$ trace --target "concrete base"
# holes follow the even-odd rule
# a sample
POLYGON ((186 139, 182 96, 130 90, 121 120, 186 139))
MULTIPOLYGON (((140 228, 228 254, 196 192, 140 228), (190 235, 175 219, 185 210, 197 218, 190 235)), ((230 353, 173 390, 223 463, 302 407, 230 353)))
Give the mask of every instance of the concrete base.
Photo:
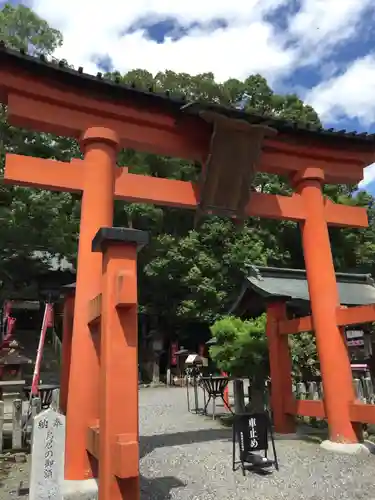
POLYGON ((371 441, 365 439, 363 445, 368 449, 370 454, 375 454, 375 444, 371 441))
POLYGON ((89 479, 87 480, 65 480, 63 490, 63 500, 97 500, 98 496, 98 484, 96 479, 89 479))
POLYGON ((345 454, 349 454, 353 455, 361 453, 370 454, 371 452, 369 448, 365 443, 361 443, 349 444, 333 442, 328 440, 324 440, 320 446, 325 450, 337 453, 345 454))

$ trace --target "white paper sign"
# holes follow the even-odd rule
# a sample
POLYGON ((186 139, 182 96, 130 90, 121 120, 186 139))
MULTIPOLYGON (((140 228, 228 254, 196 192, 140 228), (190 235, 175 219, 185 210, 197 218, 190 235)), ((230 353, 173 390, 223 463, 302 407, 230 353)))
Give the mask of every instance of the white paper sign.
POLYGON ((201 358, 196 354, 190 354, 186 359, 185 364, 188 364, 201 363, 201 358))
POLYGON ((31 460, 30 491, 29 496, 30 500, 63 500, 63 494, 64 469, 65 449, 65 417, 51 409, 47 409, 37 415, 34 419, 32 450, 31 460))
POLYGON ((346 334, 347 339, 355 339, 360 338, 364 336, 364 334, 363 330, 348 330, 347 329, 346 334))

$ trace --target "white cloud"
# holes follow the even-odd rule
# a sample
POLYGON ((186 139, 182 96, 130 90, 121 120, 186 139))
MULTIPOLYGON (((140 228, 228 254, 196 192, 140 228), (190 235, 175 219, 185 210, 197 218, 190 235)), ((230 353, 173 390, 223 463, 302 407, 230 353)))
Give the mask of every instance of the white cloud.
POLYGON ((64 33, 64 44, 54 56, 66 59, 76 67, 83 66, 86 72, 95 73, 100 70, 93 60, 93 55, 110 56, 116 69, 122 73, 137 68, 147 69, 153 73, 167 69, 194 74, 212 71, 219 82, 231 77, 243 79, 250 74, 260 72, 273 86, 292 74, 297 68, 310 65, 317 69, 330 68, 330 72, 321 72, 326 80, 311 90, 305 98, 316 109, 323 119, 332 122, 337 121, 342 117, 358 117, 365 126, 375 121, 375 55, 369 55, 352 63, 343 74, 337 77, 331 77, 336 67, 335 49, 357 37, 361 22, 375 12, 373 0, 301 0, 299 11, 295 14, 289 14, 286 30, 282 32, 266 21, 266 16, 281 7, 290 12, 291 7, 290 0, 154 0, 139 0, 132 2, 117 0, 98 1, 86 0, 32 0, 32 6, 38 14, 64 33), (193 22, 206 23, 218 18, 225 20, 228 26, 210 33, 203 29, 194 29, 188 36, 176 41, 170 39, 161 45, 146 38, 144 31, 140 30, 126 34, 126 30, 141 18, 165 19, 169 17, 175 17, 181 25, 186 27, 193 22))
POLYGON ((268 25, 261 22, 255 22, 240 29, 233 27, 218 30, 208 36, 200 30, 194 30, 190 35, 177 42, 170 40, 161 45, 143 38, 141 32, 123 37, 116 43, 110 54, 116 68, 124 66, 123 53, 127 54, 126 61, 126 66, 132 68, 145 67, 153 73, 162 70, 171 69, 177 72, 185 72, 193 74, 210 71, 214 73, 218 81, 222 81, 231 76, 243 79, 251 73, 261 73, 272 82, 279 74, 292 67, 294 60, 293 51, 286 51, 276 44, 273 38, 273 29, 268 25), (260 50, 249 51, 246 64, 238 64, 238 60, 244 60, 242 47, 246 46, 251 47, 257 39, 256 47, 260 50), (239 54, 235 58, 233 54, 239 54))
POLYGON ((374 97, 375 83, 375 53, 360 59, 355 60, 340 76, 334 77, 318 85, 307 94, 305 100, 310 103, 323 119, 332 122, 336 122, 344 117, 357 118, 364 126, 368 126, 375 122, 375 101, 374 97))
POLYGON ((373 4, 372 0, 302 0, 301 10, 290 20, 289 27, 290 33, 300 39, 302 44, 311 50, 312 48, 321 53, 340 42, 354 35, 358 24, 366 10, 373 4))
POLYGON ((289 0, 191 0, 187 2, 179 0, 138 0, 134 2, 126 2, 119 0, 108 0, 104 2, 94 2, 90 0, 33 0, 32 5, 37 13, 63 32, 65 42, 63 48, 59 49, 56 56, 66 59, 75 66, 82 66, 91 74, 98 70, 92 59, 93 54, 109 54, 113 61, 115 68, 122 72, 136 68, 143 68, 155 72, 168 68, 175 71, 183 71, 195 74, 204 71, 212 71, 218 80, 234 77, 242 78, 254 72, 260 72, 272 83, 288 74, 299 65, 306 63, 306 51, 322 42, 322 47, 326 46, 327 40, 331 40, 331 46, 343 39, 352 35, 352 30, 361 14, 368 6, 370 0, 303 0, 300 12, 289 21, 290 33, 279 34, 265 20, 265 16, 281 6, 290 7, 289 0), (228 28, 218 30, 213 34, 198 29, 183 39, 160 44, 144 38, 141 30, 121 36, 122 32, 137 20, 152 15, 160 18, 175 17, 184 27, 194 21, 207 22, 215 18, 225 19, 229 24, 228 28), (296 39, 296 49, 286 44, 291 35, 296 39))
POLYGON ((165 69, 196 74, 200 72, 212 71, 219 80, 234 77, 242 78, 254 72, 260 72, 272 80, 282 72, 291 68, 295 58, 293 50, 284 50, 283 41, 278 39, 271 25, 263 21, 263 15, 286 3, 289 0, 236 0, 229 2, 225 0, 215 1, 211 0, 182 2, 174 0, 140 0, 132 3, 113 0, 95 3, 90 0, 67 0, 63 1, 35 0, 33 6, 37 13, 63 32, 65 45, 54 55, 66 59, 75 66, 83 66, 90 74, 98 70, 92 59, 92 54, 109 54, 116 69, 122 72, 136 68, 144 68, 154 73, 165 69), (168 40, 163 44, 158 44, 145 38, 142 29, 130 34, 120 35, 137 20, 150 16, 161 19, 174 16, 184 27, 195 21, 207 22, 215 18, 225 19, 230 26, 226 29, 220 29, 213 33, 197 29, 191 32, 189 36, 177 41, 168 40))
POLYGON ((364 177, 363 179, 358 185, 359 188, 364 189, 373 181, 375 180, 375 163, 373 163, 365 168, 363 172, 364 173, 364 177))

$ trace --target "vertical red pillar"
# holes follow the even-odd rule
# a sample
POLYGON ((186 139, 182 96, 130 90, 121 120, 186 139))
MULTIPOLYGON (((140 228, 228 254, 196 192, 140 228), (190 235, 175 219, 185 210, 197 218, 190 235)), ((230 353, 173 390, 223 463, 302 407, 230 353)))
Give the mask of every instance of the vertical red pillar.
POLYGON ((75 289, 67 289, 64 296, 63 315, 62 353, 61 373, 60 392, 60 408, 62 413, 66 415, 67 409, 67 399, 70 373, 71 351, 73 325, 74 305, 74 297, 75 289))
POLYGON ((297 192, 301 195, 304 206, 306 219, 301 225, 301 233, 310 298, 313 322, 321 370, 324 392, 324 404, 329 427, 330 440, 339 443, 356 443, 358 438, 350 420, 349 405, 354 399, 351 369, 344 338, 337 324, 336 311, 339 304, 339 298, 328 230, 325 215, 322 187, 324 180, 324 171, 314 168, 308 168, 293 179, 297 192))
POLYGON ((279 321, 286 319, 286 307, 285 303, 280 302, 268 303, 267 310, 267 318, 266 331, 268 342, 271 379, 271 404, 273 415, 273 419, 276 432, 286 434, 295 432, 295 422, 294 417, 285 413, 285 401, 292 397, 292 378, 291 374, 292 368, 290 353, 287 336, 279 335, 279 321))
POLYGON ((100 337, 100 376, 99 384, 100 406, 99 463, 99 500, 138 500, 140 496, 139 473, 138 391, 138 344, 137 321, 138 314, 137 303, 137 250, 148 242, 148 233, 132 229, 122 228, 102 228, 93 240, 93 251, 103 251, 102 306, 100 337))
POLYGON ((86 447, 87 426, 99 417, 98 385, 99 381, 99 362, 94 343, 88 324, 88 313, 89 301, 101 291, 102 263, 101 254, 91 252, 92 240, 100 227, 113 225, 113 207, 116 159, 119 142, 117 135, 111 130, 98 127, 87 129, 81 140, 81 146, 84 153, 84 187, 81 205, 81 217, 78 258, 76 291, 70 373, 67 412, 65 475, 69 480, 80 480, 92 477, 93 473, 86 447))

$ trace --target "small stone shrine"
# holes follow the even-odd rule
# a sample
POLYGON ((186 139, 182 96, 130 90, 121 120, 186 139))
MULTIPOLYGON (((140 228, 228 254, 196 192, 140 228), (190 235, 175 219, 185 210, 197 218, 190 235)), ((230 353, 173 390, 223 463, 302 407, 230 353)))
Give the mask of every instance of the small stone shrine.
POLYGON ((65 457, 65 417, 50 408, 36 415, 34 422, 32 448, 32 456, 30 480, 30 500, 63 500, 64 465, 65 457))
POLYGON ((21 380, 23 377, 23 367, 32 363, 32 360, 24 356, 20 351, 21 349, 17 341, 12 341, 7 348, 3 349, 0 356, 0 376, 1 380, 9 381, 12 380, 21 380))
POLYGON ((7 348, 2 350, 0 357, 0 399, 3 399, 7 395, 12 395, 17 397, 17 394, 22 392, 22 390, 25 384, 24 375, 24 366, 32 364, 31 360, 20 353, 20 346, 16 341, 12 341, 7 348))

